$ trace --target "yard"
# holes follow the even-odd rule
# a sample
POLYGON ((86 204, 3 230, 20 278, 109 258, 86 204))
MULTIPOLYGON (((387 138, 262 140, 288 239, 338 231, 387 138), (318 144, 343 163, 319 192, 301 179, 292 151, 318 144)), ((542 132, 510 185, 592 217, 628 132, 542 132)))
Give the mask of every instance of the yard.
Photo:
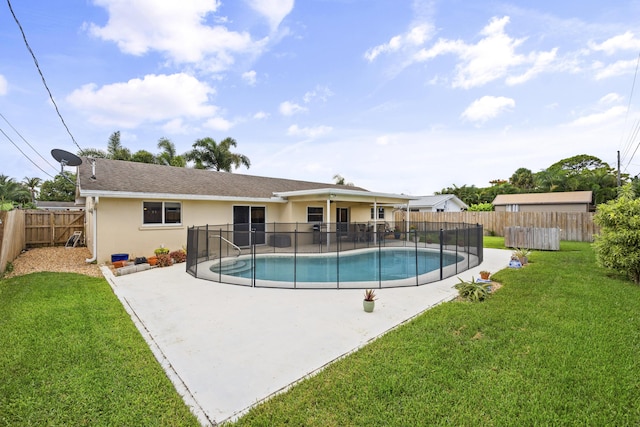
MULTIPOLYGON (((587 243, 562 242, 561 252, 533 252, 528 266, 519 270, 503 270, 493 277, 504 286, 484 303, 453 302, 440 305, 248 413, 233 425, 304 425, 308 426, 379 425, 562 425, 636 425, 640 423, 640 288, 595 266, 594 254, 587 243)), ((104 279, 65 273, 36 273, 0 281, 0 414, 0 425, 198 425, 180 398, 104 279)), ((497 238, 486 238, 485 246, 501 247, 502 241, 497 238)))

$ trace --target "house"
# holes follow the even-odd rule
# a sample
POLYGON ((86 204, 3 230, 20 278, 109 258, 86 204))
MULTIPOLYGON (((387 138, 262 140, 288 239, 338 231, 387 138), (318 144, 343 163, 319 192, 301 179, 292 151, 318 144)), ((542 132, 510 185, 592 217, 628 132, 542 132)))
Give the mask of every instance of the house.
POLYGON ((409 207, 411 212, 458 212, 468 210, 468 205, 466 204, 456 196, 451 194, 424 196, 409 202, 409 207))
POLYGON ((247 227, 258 228, 267 223, 297 223, 301 229, 311 230, 314 225, 332 223, 342 224, 391 220, 393 206, 407 202, 414 197, 402 195, 372 192, 358 187, 229 173, 114 160, 84 158, 78 169, 77 199, 85 204, 85 229, 86 243, 92 254, 92 259, 102 263, 110 260, 112 254, 126 253, 133 257, 153 255, 153 250, 161 246, 174 250, 186 247, 187 228, 193 226, 229 224, 243 224, 247 227))
POLYGON ((592 204, 592 191, 574 191, 572 192, 529 193, 515 194, 503 194, 496 196, 492 203, 493 203, 495 211, 502 212, 590 212, 592 204))

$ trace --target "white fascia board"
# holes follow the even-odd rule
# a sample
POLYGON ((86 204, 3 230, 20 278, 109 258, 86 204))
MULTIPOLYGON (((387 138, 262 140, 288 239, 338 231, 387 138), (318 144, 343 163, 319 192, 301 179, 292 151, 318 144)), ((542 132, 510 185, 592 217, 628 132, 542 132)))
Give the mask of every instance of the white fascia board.
POLYGON ((86 191, 80 190, 80 197, 92 197, 96 196, 100 197, 111 198, 142 199, 186 200, 217 201, 236 201, 262 203, 287 203, 287 200, 277 197, 266 198, 226 196, 206 195, 177 194, 167 193, 130 192, 110 191, 94 191, 88 190, 86 191))
POLYGON ((369 198, 374 198, 378 197, 387 198, 392 198, 408 200, 415 200, 419 198, 417 197, 391 193, 384 193, 356 190, 329 188, 319 188, 321 189, 305 190, 300 190, 284 192, 278 192, 272 193, 276 196, 286 198, 286 197, 307 196, 316 196, 328 194, 347 196, 357 196, 369 198))

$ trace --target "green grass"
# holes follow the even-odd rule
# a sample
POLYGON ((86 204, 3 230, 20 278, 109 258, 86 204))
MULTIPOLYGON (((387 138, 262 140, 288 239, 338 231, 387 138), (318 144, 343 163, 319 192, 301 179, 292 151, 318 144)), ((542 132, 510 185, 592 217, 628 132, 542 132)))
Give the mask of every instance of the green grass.
POLYGON ((483 236, 483 245, 485 248, 502 249, 507 249, 504 245, 504 237, 494 236, 483 236))
POLYGON ((331 365, 322 372, 252 410, 233 425, 267 426, 280 425, 330 426, 487 425, 640 425, 640 287, 598 268, 591 247, 585 243, 562 242, 560 252, 533 252, 526 268, 501 270, 492 277, 504 286, 486 301, 479 303, 453 302, 440 305, 346 358, 331 365))
POLYGON ((163 371, 129 317, 105 280, 74 274, 50 273, 36 273, 0 282, 0 426, 102 426, 127 425, 168 426, 199 425, 163 371))

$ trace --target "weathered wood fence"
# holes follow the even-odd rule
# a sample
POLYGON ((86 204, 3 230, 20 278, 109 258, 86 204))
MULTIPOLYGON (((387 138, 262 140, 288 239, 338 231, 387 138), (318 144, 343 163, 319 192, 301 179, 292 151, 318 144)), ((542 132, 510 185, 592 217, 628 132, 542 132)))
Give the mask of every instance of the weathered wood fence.
POLYGON ((24 230, 25 218, 25 211, 19 210, 13 210, 11 211, 0 211, 0 273, 5 272, 8 263, 13 261, 21 252, 25 246, 25 234, 24 230))
MULTIPOLYGON (((548 228, 558 228, 560 240, 592 242, 594 235, 598 233, 599 229, 593 222, 593 213, 587 212, 493 212, 411 212, 409 220, 413 222, 443 222, 460 223, 481 224, 486 235, 504 236, 505 227, 525 227, 548 228)), ((405 220, 406 212, 396 211, 394 221, 399 222, 405 220)))
POLYGON ((505 247, 516 248, 522 248, 544 250, 552 250, 556 251, 560 249, 560 243, 559 228, 521 227, 505 227, 504 240, 505 247))
POLYGON ((85 211, 52 211, 30 210, 25 212, 25 221, 24 225, 25 239, 25 244, 27 248, 31 247, 54 246, 65 244, 75 231, 79 231, 84 232, 80 240, 84 241, 85 219, 85 211))

